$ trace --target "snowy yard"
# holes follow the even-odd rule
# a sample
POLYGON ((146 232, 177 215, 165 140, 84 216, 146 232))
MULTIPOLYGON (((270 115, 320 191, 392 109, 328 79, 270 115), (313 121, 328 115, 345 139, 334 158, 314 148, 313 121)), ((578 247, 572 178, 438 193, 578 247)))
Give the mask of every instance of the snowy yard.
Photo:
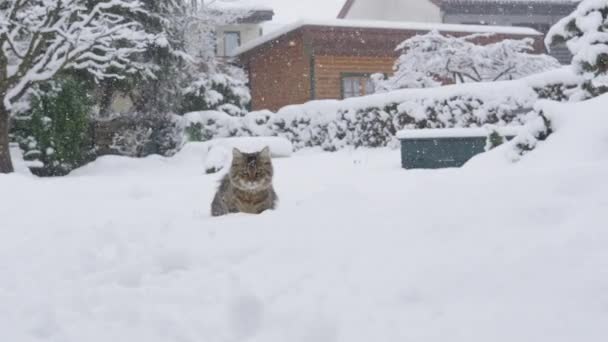
MULTIPOLYGON (((508 341, 604 341, 608 333, 608 194, 606 146, 606 135, 595 140, 603 158, 556 156, 550 148, 540 149, 518 164, 505 166, 486 155, 462 169, 431 171, 405 171, 399 167, 399 151, 386 149, 326 153, 304 150, 289 158, 275 160, 276 185, 281 201, 279 209, 259 216, 237 215, 211 219, 208 208, 220 175, 205 175, 199 146, 193 143, 173 159, 153 157, 142 160, 106 157, 62 179, 37 179, 22 175, 0 176, 0 189, 11 197, 0 205, 0 341, 149 341, 295 341, 333 342, 338 341, 508 341)), ((556 147, 572 137, 566 134, 551 136, 556 147)))
MULTIPOLYGON (((337 21, 307 20, 275 32, 259 38, 275 13, 268 6, 220 6, 217 0, 159 1, 111 0, 0 1, 0 342, 608 342, 608 34, 608 0, 583 0, 575 11, 555 1, 509 1, 507 6, 458 1, 461 13, 444 1, 378 1, 346 1, 337 21), (478 156, 459 169, 402 170, 394 133, 403 130, 438 129, 463 136, 524 125, 511 141, 478 156), (280 199, 277 209, 258 215, 210 216, 210 204, 223 173, 206 174, 230 160, 232 146, 263 149, 273 144, 260 158, 235 153, 241 182, 234 176, 215 206, 221 214, 236 207, 247 213, 275 200, 269 186, 269 153, 274 159, 274 187, 280 199), (569 62, 564 43, 573 57, 571 65, 558 69, 557 60, 542 54, 541 32, 522 27, 549 28, 544 44, 569 62), (392 70, 388 64, 402 38, 402 54, 392 70), (40 175, 66 177, 36 178, 28 171, 25 160, 40 175), (444 6, 462 20, 441 24, 450 17, 444 6), (447 36, 464 32, 474 34, 466 39, 447 36), (574 11, 552 26, 563 11, 574 11), (251 177, 261 178, 254 192, 251 177), (518 27, 485 25, 501 22, 518 27)), ((279 1, 304 16, 304 11, 324 12, 309 2, 279 1)))

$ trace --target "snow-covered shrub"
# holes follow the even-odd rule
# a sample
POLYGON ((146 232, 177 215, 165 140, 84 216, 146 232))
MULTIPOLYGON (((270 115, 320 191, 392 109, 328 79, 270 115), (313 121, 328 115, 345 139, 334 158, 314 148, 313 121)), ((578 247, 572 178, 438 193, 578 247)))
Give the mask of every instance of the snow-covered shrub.
MULTIPOLYGON (((400 115, 395 104, 392 104, 384 108, 380 108, 374 107, 357 110, 349 110, 340 114, 338 122, 343 123, 342 125, 335 125, 335 127, 344 129, 344 131, 337 130, 329 133, 337 134, 335 136, 328 134, 328 138, 331 142, 341 138, 346 139, 346 144, 358 147, 376 147, 387 146, 393 139, 397 129, 394 121, 400 115)), ((337 146, 330 146, 330 149, 337 149, 337 146)))
POLYGON ((558 43, 566 42, 569 49, 574 56, 573 65, 577 73, 584 78, 573 97, 577 101, 597 96, 608 91, 608 35, 606 31, 608 24, 608 1, 600 0, 583 0, 574 12, 561 20, 551 28, 546 38, 546 45, 551 46, 558 43))
POLYGON ((538 95, 540 99, 547 99, 562 102, 570 100, 572 92, 577 86, 576 84, 560 83, 555 84, 550 84, 542 87, 534 88, 538 95))
POLYGON ((504 137, 496 127, 488 127, 489 131, 487 138, 485 149, 485 151, 489 151, 503 144, 504 144, 506 138, 504 137))
POLYGON ((82 165, 92 157, 92 142, 88 139, 89 127, 89 117, 91 110, 91 102, 81 84, 71 78, 56 82, 49 82, 39 86, 32 100, 31 110, 18 116, 16 123, 15 135, 27 161, 39 161, 38 166, 31 169, 34 174, 41 176, 61 176, 82 165))
POLYGON ((97 146, 98 150, 103 154, 108 153, 132 157, 143 157, 153 154, 157 154, 165 156, 172 156, 180 149, 183 144, 183 130, 181 118, 170 114, 161 115, 133 114, 128 116, 123 116, 110 121, 99 122, 95 125, 108 127, 111 134, 111 141, 109 146, 97 146))
POLYGON ((233 117, 224 112, 218 111, 201 111, 188 113, 183 116, 183 124, 185 128, 186 138, 187 141, 203 142, 216 138, 222 138, 236 136, 249 135, 245 133, 240 133, 243 129, 243 125, 239 118, 233 117))
POLYGON ((538 99, 544 99, 563 102, 575 101, 577 91, 583 81, 583 77, 575 72, 575 70, 570 66, 565 66, 557 70, 533 75, 524 79, 527 85, 531 87, 537 95, 538 99))
POLYGON ((222 112, 208 111, 188 113, 182 118, 187 140, 194 141, 206 141, 217 138, 241 136, 274 136, 283 137, 291 141, 296 149, 311 147, 320 147, 328 151, 334 151, 348 146, 361 147, 373 147, 394 146, 396 142, 395 133, 402 129, 468 127, 478 127, 488 124, 500 126, 523 123, 524 115, 532 106, 537 97, 533 89, 524 83, 510 84, 506 83, 501 92, 491 91, 481 85, 475 85, 475 89, 465 89, 474 85, 466 85, 443 88, 419 90, 405 90, 392 94, 386 94, 341 101, 319 101, 297 106, 288 106, 275 113, 266 111, 249 113, 243 117, 234 117, 222 112))
POLYGON ((132 157, 141 157, 146 155, 148 147, 151 141, 152 130, 150 127, 140 126, 134 126, 115 133, 112 139, 112 144, 110 148, 120 155, 132 157))
POLYGON ((568 100, 568 92, 580 79, 568 67, 517 80, 488 83, 472 83, 425 89, 408 89, 343 100, 314 101, 300 105, 287 106, 274 113, 267 111, 251 112, 242 117, 235 117, 220 111, 208 111, 188 113, 182 119, 182 124, 185 129, 186 141, 206 141, 219 138, 246 136, 279 136, 291 141, 295 149, 318 147, 328 151, 335 151, 349 146, 364 147, 396 146, 395 132, 405 129, 474 127, 492 125, 498 127, 524 124, 541 116, 532 110, 539 99, 568 100))
POLYGON ((515 162, 526 154, 535 149, 539 142, 546 140, 553 132, 550 120, 549 121, 542 111, 541 111, 534 115, 534 119, 529 121, 526 125, 526 129, 521 132, 518 136, 514 138, 514 153, 512 158, 515 162))
POLYGON ((184 97, 180 111, 183 113, 199 111, 218 110, 229 114, 233 116, 244 116, 247 111, 246 109, 251 101, 251 97, 248 85, 248 78, 244 71, 238 67, 231 65, 217 65, 212 73, 200 73, 198 79, 192 81, 190 85, 184 89, 184 97))
POLYGON ((395 74, 386 80, 376 80, 377 89, 381 92, 406 88, 423 88, 439 86, 442 82, 457 83, 508 80, 520 78, 559 67, 559 62, 551 56, 531 53, 534 41, 530 37, 519 40, 508 39, 485 45, 475 43, 480 34, 458 37, 440 34, 436 30, 423 35, 418 35, 408 39, 398 46, 397 50, 402 53, 395 65, 395 74))

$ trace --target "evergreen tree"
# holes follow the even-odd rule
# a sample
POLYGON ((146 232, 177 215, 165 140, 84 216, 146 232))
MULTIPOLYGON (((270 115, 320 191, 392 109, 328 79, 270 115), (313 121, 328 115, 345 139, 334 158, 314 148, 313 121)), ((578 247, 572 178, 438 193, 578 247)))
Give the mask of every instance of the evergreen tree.
POLYGON ((574 56, 573 61, 573 66, 576 72, 583 77, 584 81, 572 96, 573 100, 582 100, 597 96, 608 91, 608 0, 583 0, 573 13, 559 21, 549 32, 546 39, 547 46, 565 42, 574 56))
POLYGON ((39 86, 33 97, 30 111, 17 116, 16 139, 25 153, 24 158, 33 164, 32 171, 36 174, 42 176, 60 176, 68 173, 75 168, 83 165, 92 156, 92 143, 88 140, 89 116, 91 112, 91 101, 82 83, 72 78, 67 78, 59 81, 51 81, 39 86))
POLYGON ((215 50, 216 40, 215 30, 217 26, 233 23, 249 12, 245 10, 226 10, 219 6, 220 2, 214 1, 166 0, 168 1, 142 0, 145 13, 137 14, 135 18, 147 31, 153 33, 156 38, 139 57, 142 64, 146 65, 151 72, 135 74, 130 78, 119 80, 108 80, 101 84, 101 115, 108 115, 114 94, 118 92, 129 94, 134 103, 136 113, 154 116, 162 116, 169 113, 181 113, 198 110, 219 109, 240 114, 250 101, 246 74, 239 68, 217 59, 215 50))

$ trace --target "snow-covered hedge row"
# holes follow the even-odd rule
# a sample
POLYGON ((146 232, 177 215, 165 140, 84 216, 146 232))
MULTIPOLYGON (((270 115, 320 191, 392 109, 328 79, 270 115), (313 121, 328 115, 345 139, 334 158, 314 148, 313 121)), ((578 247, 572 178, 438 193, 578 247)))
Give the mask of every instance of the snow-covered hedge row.
POLYGON ((466 84, 427 89, 409 89, 339 101, 335 100, 314 101, 301 105, 288 106, 274 113, 268 111, 252 112, 242 117, 233 117, 218 111, 193 112, 185 115, 183 121, 188 141, 205 141, 217 138, 237 136, 279 136, 289 139, 296 149, 319 146, 326 150, 336 150, 346 146, 365 147, 379 147, 389 145, 395 141, 395 132, 404 129, 468 127, 477 127, 487 124, 502 126, 523 123, 530 119, 527 114, 539 98, 559 98, 565 96, 567 84, 576 82, 570 69, 562 69, 520 80, 488 83, 466 84))

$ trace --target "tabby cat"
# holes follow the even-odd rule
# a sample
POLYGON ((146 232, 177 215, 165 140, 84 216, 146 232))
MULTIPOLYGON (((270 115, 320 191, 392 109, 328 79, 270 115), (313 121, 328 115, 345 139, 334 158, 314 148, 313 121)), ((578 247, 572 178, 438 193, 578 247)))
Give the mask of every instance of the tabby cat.
POLYGON ((272 185, 273 175, 273 169, 269 147, 265 147, 261 152, 253 153, 244 153, 237 149, 233 149, 233 158, 231 167, 229 171, 223 178, 218 189, 211 206, 211 212, 212 216, 220 216, 232 213, 240 213, 258 214, 270 209, 274 209, 278 198, 272 185))

